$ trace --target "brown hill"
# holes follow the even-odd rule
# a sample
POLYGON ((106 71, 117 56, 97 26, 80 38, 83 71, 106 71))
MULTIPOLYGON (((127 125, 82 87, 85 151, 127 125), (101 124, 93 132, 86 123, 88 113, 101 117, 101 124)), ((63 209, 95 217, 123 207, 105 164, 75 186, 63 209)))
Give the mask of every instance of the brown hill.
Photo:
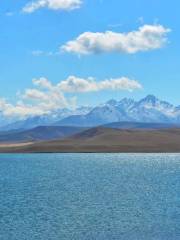
POLYGON ((62 140, 58 140, 42 142, 27 145, 9 146, 4 146, 0 147, 0 152, 24 152, 28 153, 49 152, 180 152, 180 129, 172 129, 150 130, 123 130, 97 127, 82 132, 62 140))

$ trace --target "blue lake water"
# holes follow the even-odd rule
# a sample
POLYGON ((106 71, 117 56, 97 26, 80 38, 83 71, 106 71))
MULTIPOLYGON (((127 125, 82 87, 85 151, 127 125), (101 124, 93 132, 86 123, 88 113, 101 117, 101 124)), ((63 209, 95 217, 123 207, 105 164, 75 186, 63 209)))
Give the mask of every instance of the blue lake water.
POLYGON ((50 154, 8 155, 2 154, 0 157, 0 240, 122 240, 171 240, 180 239, 180 154, 50 154))

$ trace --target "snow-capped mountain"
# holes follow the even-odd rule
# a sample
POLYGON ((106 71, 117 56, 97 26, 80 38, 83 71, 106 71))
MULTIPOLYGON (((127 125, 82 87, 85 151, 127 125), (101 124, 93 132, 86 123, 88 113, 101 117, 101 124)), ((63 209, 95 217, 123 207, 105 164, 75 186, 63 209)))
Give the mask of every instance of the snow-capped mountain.
POLYGON ((61 109, 50 114, 28 118, 14 123, 9 124, 5 129, 7 130, 16 129, 27 129, 39 126, 55 125, 62 126, 94 126, 116 122, 121 122, 125 121, 130 122, 158 123, 173 123, 180 124, 180 106, 175 106, 165 101, 159 99, 152 95, 148 95, 148 96, 138 101, 136 101, 130 98, 125 98, 119 101, 112 99, 105 103, 95 107, 89 107, 83 106, 73 110, 67 109, 61 109))
POLYGON ((125 98, 120 101, 115 101, 117 100, 112 99, 105 103, 91 110, 88 114, 81 116, 82 115, 71 116, 62 120, 57 122, 58 125, 92 126, 110 123, 111 122, 130 121, 135 122, 170 123, 180 123, 180 108, 176 107, 169 103, 164 101, 159 100, 159 99, 152 95, 148 95, 148 96, 144 98, 139 101, 135 101, 132 99, 125 98))
POLYGON ((120 111, 115 107, 107 104, 107 105, 96 107, 89 112, 88 114, 84 115, 80 115, 70 116, 64 119, 57 122, 56 121, 56 125, 60 125, 77 126, 93 126, 122 120, 126 120, 127 118, 124 113, 120 111))
POLYGON ((159 100, 159 99, 152 95, 148 95, 148 96, 144 98, 137 102, 135 102, 133 106, 129 109, 128 110, 128 115, 132 117, 135 121, 148 122, 174 122, 175 120, 175 107, 171 104, 167 102, 159 100))
POLYGON ((69 116, 80 115, 84 115, 88 113, 93 108, 86 106, 81 106, 83 107, 79 107, 76 109, 61 109, 54 111, 50 114, 43 115, 39 116, 29 117, 29 118, 13 122, 11 122, 4 128, 5 127, 1 128, 0 129, 3 130, 5 129, 6 131, 14 129, 28 129, 33 128, 39 126, 44 126, 53 125, 55 121, 56 122, 68 117, 69 116))
POLYGON ((171 116, 175 109, 173 105, 165 101, 162 101, 157 98, 156 97, 152 95, 148 95, 147 97, 143 99, 138 102, 139 107, 149 109, 151 109, 149 110, 153 109, 157 111, 162 112, 164 114, 169 115, 171 116))

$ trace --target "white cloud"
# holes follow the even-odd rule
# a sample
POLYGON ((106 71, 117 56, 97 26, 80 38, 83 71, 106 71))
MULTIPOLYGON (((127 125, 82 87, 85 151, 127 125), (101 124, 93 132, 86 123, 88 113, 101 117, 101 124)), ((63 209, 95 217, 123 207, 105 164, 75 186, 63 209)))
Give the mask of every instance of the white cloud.
POLYGON ((3 112, 4 115, 10 117, 14 117, 23 118, 29 116, 39 116, 46 113, 45 112, 43 108, 42 110, 39 106, 36 106, 20 103, 19 102, 15 105, 13 105, 8 103, 7 102, 6 107, 3 112))
POLYGON ((94 80, 96 79, 89 77, 91 78, 86 79, 80 78, 74 76, 70 76, 65 80, 60 82, 57 86, 62 92, 73 92, 71 93, 78 92, 90 92, 106 90, 125 90, 132 91, 136 89, 141 89, 142 87, 140 83, 134 80, 124 77, 113 79, 109 79, 98 82, 94 80))
POLYGON ((39 79, 34 79, 32 80, 34 87, 32 88, 25 89, 24 93, 18 93, 17 96, 20 99, 14 104, 9 103, 6 99, 0 98, 0 110, 5 116, 21 118, 25 118, 29 116, 38 116, 50 113, 55 110, 63 108, 72 108, 76 107, 76 96, 66 98, 63 94, 70 93, 76 93, 95 92, 105 90, 126 90, 131 91, 142 88, 141 84, 138 82, 125 77, 114 79, 108 79, 98 82, 92 77, 86 79, 73 76, 69 76, 68 78, 54 85, 47 79, 43 77, 39 79))
POLYGON ((145 25, 141 27, 136 31, 125 33, 120 33, 109 31, 103 33, 99 32, 94 33, 92 32, 86 32, 82 34, 74 40, 68 42, 60 48, 61 50, 66 52, 86 55, 89 54, 93 54, 113 52, 132 54, 143 51, 148 51, 161 48, 164 46, 167 41, 167 35, 170 31, 170 29, 166 28, 161 25, 145 25))
POLYGON ((33 82, 35 88, 29 89, 25 89, 24 93, 22 94, 19 93, 18 96, 21 99, 16 104, 12 104, 7 101, 7 100, 0 98, 0 110, 5 116, 23 118, 30 116, 38 116, 52 112, 54 110, 64 108, 73 108, 75 104, 74 99, 75 98, 71 98, 67 99, 61 91, 50 83, 47 79, 43 78, 39 78, 41 79, 34 79, 33 82))
POLYGON ((36 89, 27 89, 26 91, 25 89, 24 99, 30 99, 42 101, 47 101, 48 99, 48 95, 43 92, 36 89))
POLYGON ((47 78, 42 77, 38 79, 33 79, 32 81, 35 86, 37 86, 47 89, 49 89, 53 88, 53 87, 51 83, 47 78))
POLYGON ((53 10, 65 10, 67 11, 75 9, 80 7, 82 3, 82 0, 35 0, 37 1, 29 2, 27 5, 26 3, 25 7, 21 10, 26 13, 31 13, 41 8, 47 8, 53 10))

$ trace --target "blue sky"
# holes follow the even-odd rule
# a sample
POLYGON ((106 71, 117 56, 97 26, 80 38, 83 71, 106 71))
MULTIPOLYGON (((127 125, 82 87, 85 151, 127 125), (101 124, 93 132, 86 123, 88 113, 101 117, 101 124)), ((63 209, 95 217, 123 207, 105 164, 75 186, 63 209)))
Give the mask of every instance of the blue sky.
POLYGON ((142 89, 136 88, 132 91, 118 89, 106 88, 96 91, 79 91, 63 92, 64 97, 76 97, 78 105, 87 104, 97 104, 105 101, 111 98, 119 99, 125 97, 131 97, 138 99, 148 94, 153 94, 160 98, 167 100, 175 104, 180 104, 179 94, 180 84, 180 30, 179 26, 180 18, 179 12, 180 6, 179 0, 166 1, 162 0, 128 0, 124 1, 116 0, 83 0, 79 7, 74 9, 53 9, 49 5, 45 5, 31 12, 23 12, 23 8, 28 6, 29 0, 2 0, 0 4, 0 27, 1 31, 0 38, 0 64, 1 68, 0 75, 0 97, 13 104, 17 101, 23 101, 20 96, 28 89, 34 89, 32 79, 38 79, 43 77, 49 80, 52 85, 58 84, 61 80, 67 80, 69 76, 75 76, 79 78, 86 79, 93 77, 97 83, 102 81, 126 77, 131 80, 136 80, 142 87, 142 89), (146 51, 140 50, 134 53, 129 53, 127 49, 122 51, 115 50, 109 51, 98 49, 99 44, 91 53, 85 54, 75 52, 61 51, 60 47, 64 46, 70 41, 76 40, 82 34, 86 32, 97 33, 104 33, 108 31, 115 33, 129 33, 137 30, 145 25, 156 26, 161 26, 165 29, 172 29, 165 34, 166 42, 161 46, 154 49, 152 47, 146 51))

